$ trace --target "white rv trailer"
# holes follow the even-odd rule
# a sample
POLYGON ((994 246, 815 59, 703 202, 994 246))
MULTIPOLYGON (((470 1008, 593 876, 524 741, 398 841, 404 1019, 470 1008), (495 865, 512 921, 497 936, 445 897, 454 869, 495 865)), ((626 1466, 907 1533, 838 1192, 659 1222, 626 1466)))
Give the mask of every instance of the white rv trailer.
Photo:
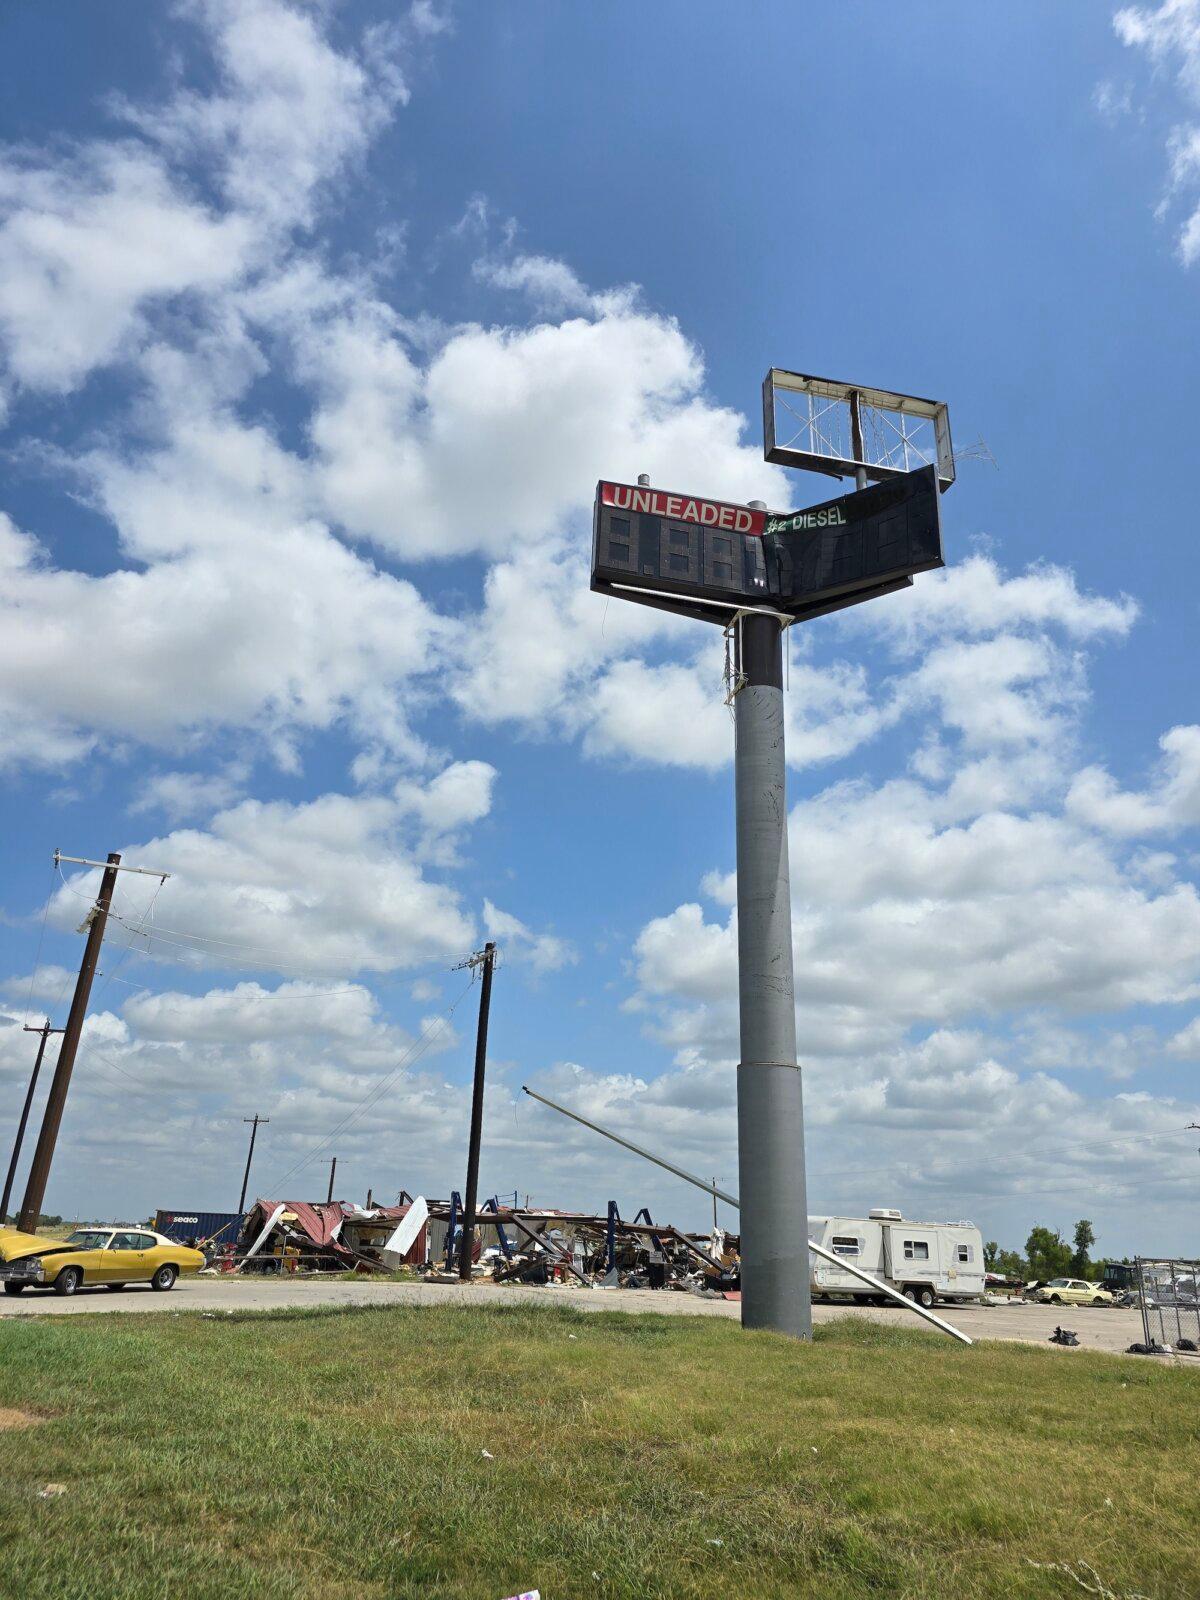
MULTIPOLYGON (((873 1208, 867 1218, 809 1217, 809 1238, 925 1306, 932 1306, 936 1300, 966 1300, 979 1298, 984 1292, 983 1244, 980 1230, 969 1222, 922 1223, 906 1220, 898 1209, 873 1208)), ((848 1273, 810 1253, 811 1288, 814 1298, 845 1297, 870 1300, 871 1288, 848 1273)))

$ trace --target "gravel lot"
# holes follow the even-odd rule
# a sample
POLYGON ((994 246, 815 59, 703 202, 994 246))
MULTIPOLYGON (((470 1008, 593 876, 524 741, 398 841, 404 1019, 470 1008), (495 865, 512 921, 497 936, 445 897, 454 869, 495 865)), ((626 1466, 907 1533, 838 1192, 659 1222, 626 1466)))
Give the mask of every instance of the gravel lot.
MULTIPOLYGON (((183 1280, 167 1295, 157 1294, 144 1285, 120 1290, 86 1289, 69 1298, 29 1291, 19 1297, 0 1296, 0 1316, 19 1316, 131 1312, 202 1312, 386 1304, 444 1304, 449 1301, 520 1298, 533 1302, 559 1299, 584 1311, 610 1310, 739 1317, 738 1304, 670 1291, 590 1290, 579 1288, 524 1288, 512 1286, 379 1282, 364 1278, 348 1279, 201 1278, 183 1280)), ((1086 1307, 1068 1308, 1018 1305, 999 1307, 971 1306, 937 1308, 940 1315, 972 1337, 1045 1343, 1057 1323, 1076 1330, 1081 1347, 1120 1353, 1142 1336, 1140 1314, 1131 1310, 1086 1307)), ((906 1316, 901 1309, 862 1307, 856 1313, 880 1321, 906 1316)), ((844 1314, 844 1306, 816 1306, 813 1315, 818 1324, 844 1314)), ((923 1326, 916 1316, 906 1319, 916 1326, 923 1326)))

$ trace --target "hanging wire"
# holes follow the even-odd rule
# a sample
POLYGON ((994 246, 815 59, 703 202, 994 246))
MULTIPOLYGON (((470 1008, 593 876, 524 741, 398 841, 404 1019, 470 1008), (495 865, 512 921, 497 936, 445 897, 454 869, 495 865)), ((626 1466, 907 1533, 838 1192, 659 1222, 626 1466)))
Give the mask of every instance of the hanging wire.
POLYGON ((304 1165, 319 1156, 352 1122, 378 1102, 404 1070, 423 1053, 448 1024, 455 1010, 470 991, 473 983, 473 977, 448 1008, 424 1030, 404 1054, 393 1071, 335 1126, 323 1140, 292 1165, 280 1178, 272 1180, 270 1187, 278 1191, 287 1180, 304 1165))
POLYGON ((46 898, 40 929, 39 936, 33 969, 31 973, 24 1020, 24 1024, 28 1026, 33 992, 38 972, 40 968, 40 961, 45 933, 49 907, 53 894, 53 888, 46 898))

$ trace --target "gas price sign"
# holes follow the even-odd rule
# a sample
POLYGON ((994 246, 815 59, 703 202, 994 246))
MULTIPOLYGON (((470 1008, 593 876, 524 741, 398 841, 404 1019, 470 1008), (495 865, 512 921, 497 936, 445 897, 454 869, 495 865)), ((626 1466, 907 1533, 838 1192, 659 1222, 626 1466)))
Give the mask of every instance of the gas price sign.
POLYGON ((909 585, 915 573, 943 566, 937 469, 928 467, 794 513, 781 514, 638 486, 601 481, 595 500, 591 589, 724 624, 731 612, 749 606, 768 607, 801 618, 818 615, 909 585))

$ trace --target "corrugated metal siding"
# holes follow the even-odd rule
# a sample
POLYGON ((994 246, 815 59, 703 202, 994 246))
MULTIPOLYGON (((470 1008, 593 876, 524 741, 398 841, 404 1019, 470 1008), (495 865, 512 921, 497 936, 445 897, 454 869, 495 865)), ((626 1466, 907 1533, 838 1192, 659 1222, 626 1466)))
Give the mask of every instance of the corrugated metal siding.
POLYGON ((219 1234, 219 1244, 233 1244, 239 1235, 243 1218, 239 1213, 210 1212, 176 1208, 172 1209, 159 1209, 156 1213, 155 1230, 181 1242, 187 1238, 208 1239, 219 1234))

